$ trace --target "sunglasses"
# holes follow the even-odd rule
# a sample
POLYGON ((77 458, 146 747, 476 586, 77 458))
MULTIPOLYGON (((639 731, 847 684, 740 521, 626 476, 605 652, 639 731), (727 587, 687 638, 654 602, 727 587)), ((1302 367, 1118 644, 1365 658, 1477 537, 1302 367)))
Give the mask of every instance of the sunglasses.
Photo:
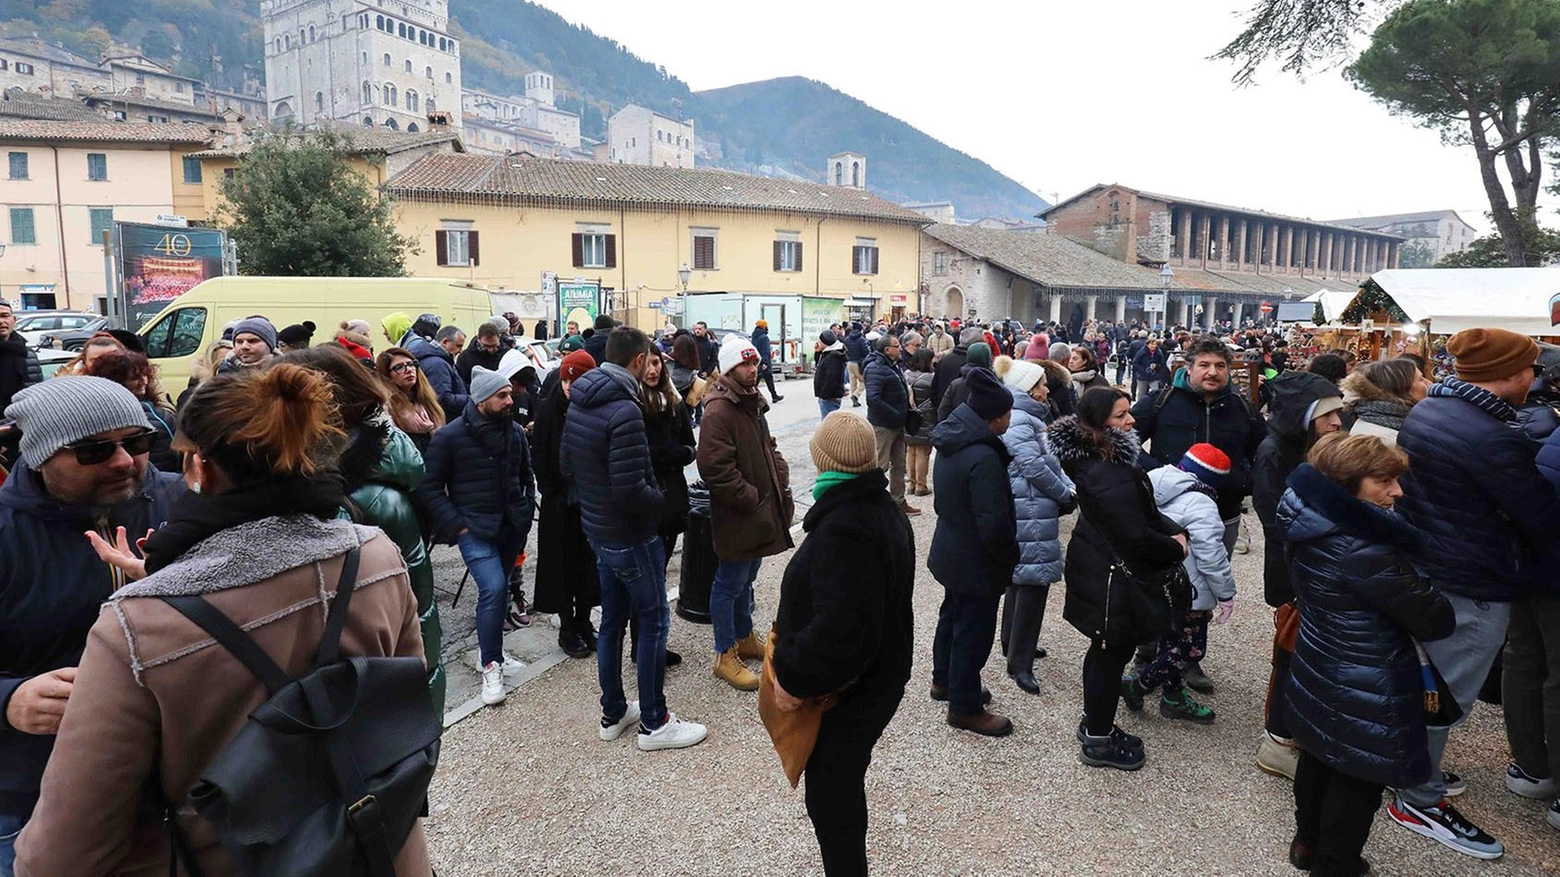
POLYGON ((420 367, 416 361, 409 361, 396 364, 390 367, 391 373, 401 373, 410 370, 416 370, 420 367))
POLYGON ((112 458, 118 448, 123 447, 126 453, 133 457, 149 453, 155 430, 149 429, 119 440, 102 440, 84 441, 66 445, 62 449, 74 453, 77 463, 83 466, 92 466, 101 464, 112 458))

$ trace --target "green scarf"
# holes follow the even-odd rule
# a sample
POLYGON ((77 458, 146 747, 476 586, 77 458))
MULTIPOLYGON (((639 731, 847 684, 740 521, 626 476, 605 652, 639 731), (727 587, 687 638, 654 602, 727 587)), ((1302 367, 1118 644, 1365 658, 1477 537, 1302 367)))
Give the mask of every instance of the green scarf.
POLYGON ((836 471, 826 471, 818 474, 812 492, 814 501, 819 500, 830 488, 859 477, 861 473, 848 473, 836 471))

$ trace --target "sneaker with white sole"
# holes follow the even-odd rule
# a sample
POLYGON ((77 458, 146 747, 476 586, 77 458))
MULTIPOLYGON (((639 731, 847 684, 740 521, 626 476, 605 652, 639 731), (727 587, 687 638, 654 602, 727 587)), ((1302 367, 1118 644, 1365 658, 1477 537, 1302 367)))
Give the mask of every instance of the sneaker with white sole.
POLYGON ((1547 823, 1556 830, 1560 830, 1560 800, 1556 800, 1549 808, 1547 816, 1547 823))
POLYGON ((1521 797, 1536 800, 1550 800, 1560 796, 1560 789, 1553 778, 1534 778, 1516 764, 1512 763, 1508 766, 1505 783, 1511 792, 1521 797))
POLYGON ((510 655, 506 652, 501 652, 501 658, 502 670, 505 676, 512 676, 524 670, 527 665, 522 661, 510 655))
POLYGON ((604 716, 600 721, 598 732, 600 740, 608 742, 616 740, 629 727, 638 723, 640 718, 639 702, 635 700, 628 703, 623 717, 615 723, 610 724, 604 716))
POLYGON ((647 730, 641 722, 637 739, 637 745, 641 751, 651 751, 691 747, 703 741, 707 735, 707 727, 702 724, 680 720, 674 713, 668 712, 666 721, 662 726, 652 731, 647 730))
POLYGON ((1504 853, 1504 845, 1463 816, 1446 799, 1432 807, 1419 807, 1405 801, 1400 795, 1395 795, 1387 810, 1390 818, 1409 830, 1438 842, 1453 850, 1476 859, 1491 860, 1500 858, 1504 853))
POLYGON ((1467 782, 1458 774, 1449 770, 1443 770, 1443 781, 1446 789, 1443 797, 1450 798, 1459 797, 1465 793, 1467 789, 1467 782))
POLYGON ((486 705, 495 705, 503 702, 506 698, 503 675, 504 670, 501 664, 497 662, 490 662, 483 667, 482 674, 481 700, 486 705))

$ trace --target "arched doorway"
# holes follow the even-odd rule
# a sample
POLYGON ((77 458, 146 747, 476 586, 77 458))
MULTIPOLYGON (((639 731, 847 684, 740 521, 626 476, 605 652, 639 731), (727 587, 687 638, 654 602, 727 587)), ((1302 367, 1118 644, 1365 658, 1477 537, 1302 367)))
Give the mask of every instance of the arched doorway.
POLYGON ((944 296, 944 312, 941 316, 963 319, 964 315, 964 297, 961 288, 954 286, 946 290, 944 296))

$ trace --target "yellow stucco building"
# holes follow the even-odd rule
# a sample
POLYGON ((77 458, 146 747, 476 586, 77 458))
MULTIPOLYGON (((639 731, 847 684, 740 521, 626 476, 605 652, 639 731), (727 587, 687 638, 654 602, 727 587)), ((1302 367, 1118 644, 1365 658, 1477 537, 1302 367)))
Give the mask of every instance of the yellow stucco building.
POLYGON ((840 300, 839 316, 889 316, 918 310, 920 228, 929 223, 923 216, 861 190, 710 170, 567 162, 521 155, 430 155, 390 179, 384 190, 396 198, 400 230, 419 239, 422 251, 408 260, 410 274, 459 278, 520 293, 542 292, 543 273, 555 275, 560 285, 577 280, 599 282, 613 315, 645 330, 661 326, 666 318, 654 305, 683 293, 679 272, 688 268, 687 292, 826 297, 840 300))

